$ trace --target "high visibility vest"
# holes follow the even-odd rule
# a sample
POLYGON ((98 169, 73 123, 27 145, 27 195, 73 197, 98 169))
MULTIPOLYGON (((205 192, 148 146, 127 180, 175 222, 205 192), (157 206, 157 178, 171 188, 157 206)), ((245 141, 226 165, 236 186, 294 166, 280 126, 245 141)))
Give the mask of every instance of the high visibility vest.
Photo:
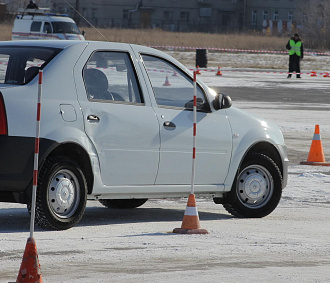
POLYGON ((295 42, 294 40, 290 39, 290 45, 291 49, 289 51, 289 55, 294 55, 295 53, 299 56, 301 56, 301 47, 302 43, 301 41, 295 42))

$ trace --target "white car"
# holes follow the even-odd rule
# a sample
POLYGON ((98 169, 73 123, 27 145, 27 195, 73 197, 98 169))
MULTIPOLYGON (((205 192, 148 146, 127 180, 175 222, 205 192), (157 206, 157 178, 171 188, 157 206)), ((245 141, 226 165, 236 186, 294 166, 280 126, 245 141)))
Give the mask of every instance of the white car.
MULTIPOLYGON (((38 85, 38 70, 43 69, 43 91, 41 107, 41 133, 36 211, 36 221, 39 226, 50 229, 67 229, 77 224, 83 215, 87 200, 98 200, 109 208, 134 208, 140 206, 150 198, 188 197, 190 191, 193 138, 192 126, 193 122, 192 102, 193 96, 193 79, 190 71, 169 55, 154 49, 130 44, 82 41, 19 41, 21 42, 0 42, 0 201, 25 203, 31 208, 31 199, 38 85)), ((282 133, 275 125, 234 108, 228 96, 216 93, 198 80, 197 145, 196 164, 195 195, 212 196, 215 203, 222 204, 228 212, 239 217, 264 217, 273 211, 280 201, 282 190, 286 185, 288 160, 282 133)))
POLYGON ((25 9, 20 12, 15 18, 13 27, 12 32, 12 40, 85 40, 84 36, 84 32, 81 33, 79 29, 74 20, 65 14, 57 14, 51 13, 46 10, 41 8, 42 9, 25 9))

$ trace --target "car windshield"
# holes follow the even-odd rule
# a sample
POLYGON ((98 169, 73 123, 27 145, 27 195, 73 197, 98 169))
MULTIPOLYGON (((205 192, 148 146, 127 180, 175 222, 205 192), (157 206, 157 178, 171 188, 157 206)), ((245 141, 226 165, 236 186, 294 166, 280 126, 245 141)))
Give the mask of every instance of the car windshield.
POLYGON ((75 23, 67 22, 52 22, 53 28, 53 33, 58 33, 75 34, 80 34, 80 30, 79 29, 75 23))
POLYGON ((20 85, 25 84, 32 80, 37 74, 39 70, 45 67, 61 50, 56 48, 35 47, 17 46, 6 46, 0 47, 0 84, 5 84, 20 85))

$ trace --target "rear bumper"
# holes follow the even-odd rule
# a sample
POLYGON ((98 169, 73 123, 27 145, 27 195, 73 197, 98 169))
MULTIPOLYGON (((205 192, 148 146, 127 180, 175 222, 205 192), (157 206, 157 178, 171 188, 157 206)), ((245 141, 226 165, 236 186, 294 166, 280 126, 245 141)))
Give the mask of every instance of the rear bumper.
MULTIPOLYGON (((29 137, 20 137, 0 136, 0 201, 2 201, 1 196, 1 192, 18 192, 18 193, 26 191, 32 184, 35 138, 29 137)), ((39 163, 41 164, 51 149, 57 146, 56 142, 46 139, 41 139, 40 144, 39 163)))

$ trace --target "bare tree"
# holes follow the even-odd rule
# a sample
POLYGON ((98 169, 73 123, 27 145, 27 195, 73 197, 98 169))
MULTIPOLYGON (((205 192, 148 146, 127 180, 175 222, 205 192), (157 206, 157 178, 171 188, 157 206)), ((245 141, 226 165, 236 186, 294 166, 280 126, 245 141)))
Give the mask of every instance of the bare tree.
POLYGON ((309 48, 317 48, 326 49, 330 44, 330 4, 328 0, 304 0, 299 10, 299 20, 302 24, 300 29, 304 39, 304 41, 309 48))

